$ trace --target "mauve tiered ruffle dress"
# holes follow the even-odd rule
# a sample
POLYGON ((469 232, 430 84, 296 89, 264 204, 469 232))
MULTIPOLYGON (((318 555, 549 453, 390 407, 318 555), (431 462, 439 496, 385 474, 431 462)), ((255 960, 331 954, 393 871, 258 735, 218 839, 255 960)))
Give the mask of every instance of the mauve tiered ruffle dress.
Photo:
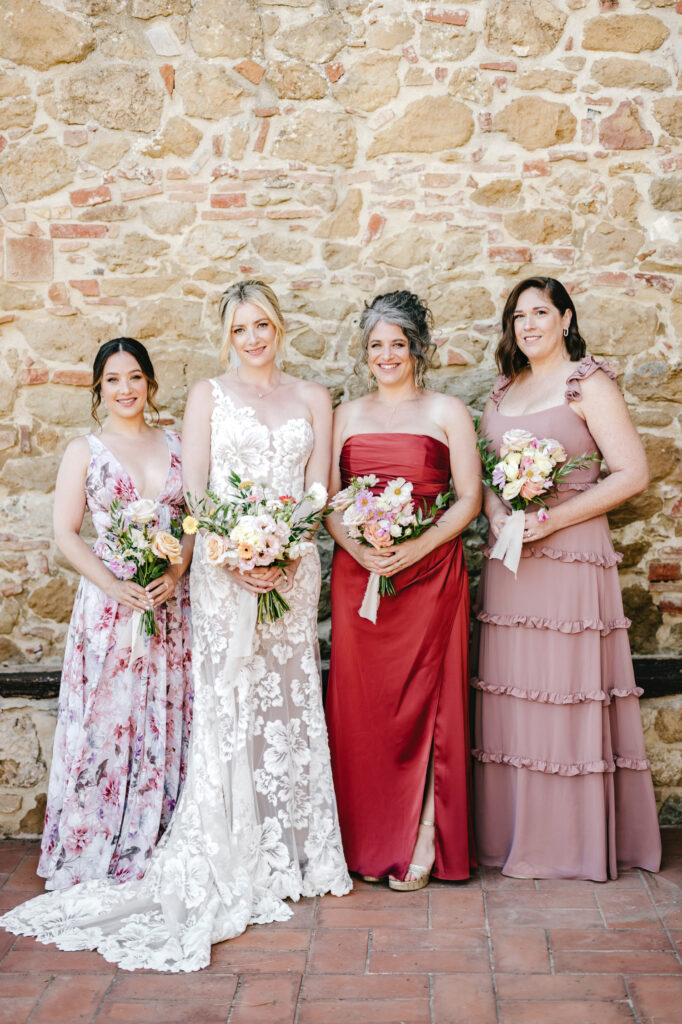
MULTIPOLYGON (((618 869, 640 867, 656 872, 660 865, 660 842, 653 788, 646 754, 636 688, 617 572, 619 557, 613 549, 606 516, 601 515, 524 546, 517 579, 499 560, 486 559, 480 585, 477 615, 480 633, 478 671, 471 684, 477 689, 474 754, 476 830, 479 862, 515 877, 615 879, 618 869)), ((568 379, 564 404, 525 416, 507 416, 496 409, 511 382, 502 377, 493 391, 494 410, 487 423, 487 433, 498 451, 505 431, 518 428, 558 440, 572 457, 598 448, 584 421, 569 406, 581 398, 580 381, 598 370, 615 376, 607 366, 588 356, 577 364, 568 379)), ((572 473, 550 505, 559 503, 596 484, 600 466, 596 462, 587 469, 572 473)))

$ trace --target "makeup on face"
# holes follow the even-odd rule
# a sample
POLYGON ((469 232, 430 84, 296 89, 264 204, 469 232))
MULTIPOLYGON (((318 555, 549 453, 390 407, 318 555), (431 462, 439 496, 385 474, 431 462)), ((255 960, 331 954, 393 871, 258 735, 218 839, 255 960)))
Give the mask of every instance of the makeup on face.
POLYGON ((110 414, 126 417, 137 415, 145 409, 148 391, 148 382, 136 359, 129 352, 119 351, 110 356, 105 365, 101 383, 101 394, 102 400, 110 414))
POLYGON ((414 377, 414 360, 409 349, 409 340, 399 326, 381 320, 371 331, 367 346, 369 367, 377 381, 384 384, 403 383, 406 379, 414 377))

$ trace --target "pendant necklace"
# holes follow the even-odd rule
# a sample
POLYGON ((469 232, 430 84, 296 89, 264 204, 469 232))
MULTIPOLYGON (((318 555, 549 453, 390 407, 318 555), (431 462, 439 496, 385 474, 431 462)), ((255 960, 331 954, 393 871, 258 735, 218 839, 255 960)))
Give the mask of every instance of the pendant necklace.
POLYGON ((241 383, 245 383, 250 389, 254 390, 258 398, 261 399, 271 394, 280 386, 281 382, 281 373, 276 384, 269 391, 261 392, 256 388, 248 382, 244 381, 241 377, 239 373, 239 369, 237 369, 236 374, 241 383))

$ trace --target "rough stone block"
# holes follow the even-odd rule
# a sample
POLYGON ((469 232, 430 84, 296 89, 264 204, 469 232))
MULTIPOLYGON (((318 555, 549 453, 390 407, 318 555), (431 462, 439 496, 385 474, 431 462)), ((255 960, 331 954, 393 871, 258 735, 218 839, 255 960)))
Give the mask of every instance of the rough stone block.
POLYGON ((7 237, 5 244, 6 266, 6 279, 11 282, 51 281, 54 273, 53 242, 47 239, 32 237, 7 237))

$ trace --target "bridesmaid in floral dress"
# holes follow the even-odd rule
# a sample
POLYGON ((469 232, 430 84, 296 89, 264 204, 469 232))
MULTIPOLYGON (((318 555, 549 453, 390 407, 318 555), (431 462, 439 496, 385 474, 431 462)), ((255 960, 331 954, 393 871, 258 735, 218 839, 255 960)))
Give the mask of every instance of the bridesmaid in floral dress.
POLYGON ((118 338, 101 345, 93 366, 93 417, 99 424, 98 409, 103 402, 109 415, 101 431, 74 439, 66 449, 57 477, 54 508, 55 539, 60 549, 82 576, 74 605, 65 652, 47 806, 38 874, 46 878, 47 889, 60 889, 79 882, 111 876, 121 882, 142 876, 156 841, 170 820, 184 775, 192 707, 190 627, 186 571, 191 555, 191 540, 184 539, 182 560, 145 588, 115 575, 121 569, 113 562, 107 565, 104 537, 110 525, 110 505, 115 498, 124 505, 143 499, 163 530, 184 511, 179 435, 146 424, 145 406, 156 412, 153 401, 157 386, 150 357, 142 344, 131 338, 118 338), (146 640, 141 653, 131 656, 133 612, 154 608, 159 634, 146 640), (87 506, 98 536, 92 549, 79 535, 87 506))

